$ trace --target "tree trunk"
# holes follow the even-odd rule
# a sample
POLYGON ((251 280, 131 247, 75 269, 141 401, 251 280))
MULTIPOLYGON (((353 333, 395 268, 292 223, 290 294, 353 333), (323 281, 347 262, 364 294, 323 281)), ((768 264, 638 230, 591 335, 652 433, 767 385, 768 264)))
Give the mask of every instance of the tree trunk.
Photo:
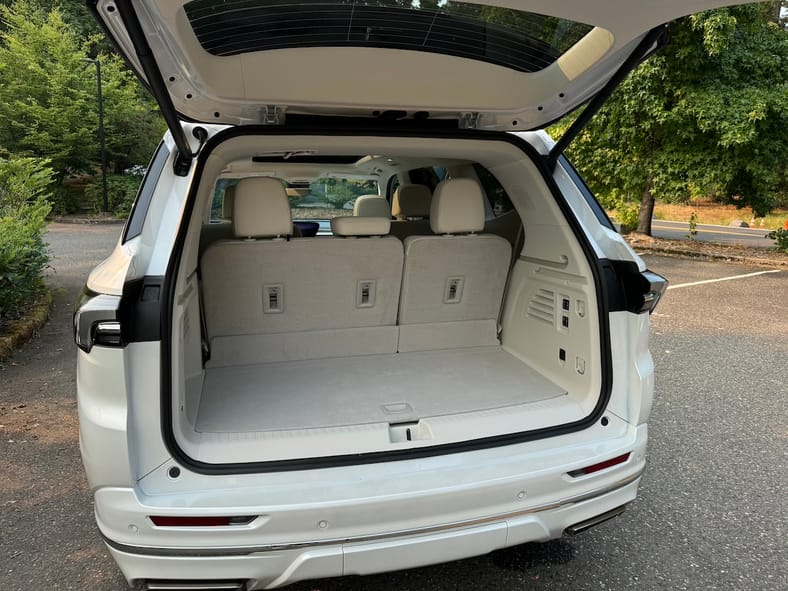
POLYGON ((642 194, 638 217, 638 222, 636 232, 651 236, 652 234, 652 228, 651 226, 653 213, 655 202, 652 192, 652 180, 649 178, 646 188, 642 194))

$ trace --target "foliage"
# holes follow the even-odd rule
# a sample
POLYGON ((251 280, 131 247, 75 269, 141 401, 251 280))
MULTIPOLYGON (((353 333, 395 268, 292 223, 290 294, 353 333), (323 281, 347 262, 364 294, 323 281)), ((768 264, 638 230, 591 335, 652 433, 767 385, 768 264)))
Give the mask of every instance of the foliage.
POLYGON ((108 159, 115 170, 122 170, 133 164, 146 161, 155 147, 163 129, 151 100, 143 97, 141 88, 116 54, 95 53, 96 37, 82 38, 66 21, 63 14, 57 7, 47 11, 33 0, 16 0, 8 6, 0 6, 0 13, 5 29, 0 35, 0 144, 13 152, 25 152, 48 158, 61 180, 68 171, 90 171, 100 161, 97 137, 98 131, 97 80, 95 64, 84 62, 85 57, 91 54, 100 59, 108 159))
MULTIPOLYGON (((785 155, 788 151, 788 35, 775 21, 773 4, 769 3, 712 10, 670 24, 668 45, 630 74, 599 113, 569 147, 568 154, 594 191, 610 200, 622 196, 629 201, 647 204, 649 200, 684 201, 694 196, 711 195, 721 202, 750 207, 761 217, 773 207, 775 196, 787 188, 785 155)), ((650 209, 644 222, 642 215, 639 230, 650 231, 650 209)), ((564 120, 557 131, 570 124, 564 120)))
MULTIPOLYGON (((107 190, 109 210, 115 217, 124 218, 129 215, 141 182, 141 177, 130 175, 107 175, 107 190)), ((98 177, 85 187, 85 195, 92 211, 97 213, 103 210, 102 178, 98 177)))
POLYGON ((0 215, 11 215, 15 209, 47 196, 53 180, 53 173, 48 161, 29 157, 11 156, 0 160, 0 215))
POLYGON ((64 183, 52 187, 51 195, 49 201, 51 205, 51 213, 55 215, 62 215, 75 213, 79 210, 82 199, 82 190, 64 183))
MULTIPOLYGON (((378 194, 378 189, 376 181, 367 181, 351 179, 328 177, 311 183, 310 187, 311 195, 315 201, 327 203, 336 208, 342 209, 345 204, 354 201, 358 196, 369 194, 378 194)), ((308 204, 309 196, 300 201, 308 204)))
POLYGON ((689 221, 689 232, 686 237, 691 240, 695 239, 698 233, 697 227, 698 223, 698 217, 695 211, 693 211, 690 216, 689 221))
POLYGON ((620 224, 622 233, 628 233, 635 230, 638 222, 638 207, 634 204, 621 196, 617 196, 611 203, 610 209, 614 209, 616 213, 615 217, 617 222, 620 224))
POLYGON ((53 173, 45 161, 28 158, 11 157, 0 161, 0 320, 15 317, 39 294, 42 288, 41 275, 48 262, 48 253, 42 237, 50 207, 46 200, 53 173))
POLYGON ((771 239, 775 240, 775 245, 774 247, 776 251, 788 253, 788 229, 781 228, 774 231, 768 233, 765 237, 771 239))

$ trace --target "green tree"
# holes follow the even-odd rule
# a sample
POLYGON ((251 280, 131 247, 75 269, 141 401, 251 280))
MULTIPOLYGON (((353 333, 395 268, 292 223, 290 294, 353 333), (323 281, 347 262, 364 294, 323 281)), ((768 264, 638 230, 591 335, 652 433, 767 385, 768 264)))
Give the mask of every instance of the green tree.
POLYGON ((760 216, 773 209, 777 195, 786 191, 786 155, 788 148, 788 36, 776 17, 775 2, 708 11, 670 24, 668 45, 661 52, 647 60, 630 75, 568 149, 569 156, 607 207, 627 208, 627 203, 640 203, 636 230, 650 235, 654 199, 681 201, 699 195, 711 196, 722 202, 751 207, 760 216))
POLYGON ((5 28, 0 35, 0 145, 12 152, 31 154, 49 159, 60 178, 70 171, 84 171, 93 169, 99 160, 97 133, 97 96, 95 68, 82 60, 87 56, 92 55, 101 60, 108 156, 113 169, 121 170, 133 163, 142 163, 146 161, 160 135, 162 127, 151 100, 143 97, 138 83, 117 56, 94 52, 94 38, 82 39, 66 21, 59 9, 45 10, 32 0, 18 0, 7 6, 0 6, 0 12, 5 28))

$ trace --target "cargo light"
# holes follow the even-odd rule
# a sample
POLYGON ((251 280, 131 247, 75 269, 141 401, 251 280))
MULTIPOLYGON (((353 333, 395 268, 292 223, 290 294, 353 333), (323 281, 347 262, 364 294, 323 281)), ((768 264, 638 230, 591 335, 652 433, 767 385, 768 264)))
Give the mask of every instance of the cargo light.
POLYGON ((154 525, 161 527, 206 527, 229 526, 245 525, 250 523, 254 520, 256 516, 149 516, 154 525))
POLYGON ((631 452, 627 452, 627 453, 580 469, 569 471, 568 474, 573 477, 577 477, 586 475, 606 469, 616 465, 623 464, 629 459, 631 452))

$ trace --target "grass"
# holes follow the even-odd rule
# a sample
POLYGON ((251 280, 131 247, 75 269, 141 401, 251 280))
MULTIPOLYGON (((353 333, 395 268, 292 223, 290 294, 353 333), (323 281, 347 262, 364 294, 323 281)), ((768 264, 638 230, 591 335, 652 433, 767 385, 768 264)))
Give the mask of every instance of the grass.
POLYGON ((727 226, 734 220, 741 220, 747 222, 752 227, 773 230, 782 228, 788 218, 788 210, 779 209, 762 218, 756 218, 750 208, 737 209, 735 206, 704 202, 699 202, 685 205, 656 203, 654 212, 654 219, 684 222, 688 222, 692 213, 696 213, 698 224, 707 224, 727 226))
POLYGON ((42 292, 35 302, 28 307, 21 318, 14 320, 0 320, 0 363, 11 356, 15 350, 19 348, 32 338, 48 319, 52 303, 52 293, 44 287, 42 292))

